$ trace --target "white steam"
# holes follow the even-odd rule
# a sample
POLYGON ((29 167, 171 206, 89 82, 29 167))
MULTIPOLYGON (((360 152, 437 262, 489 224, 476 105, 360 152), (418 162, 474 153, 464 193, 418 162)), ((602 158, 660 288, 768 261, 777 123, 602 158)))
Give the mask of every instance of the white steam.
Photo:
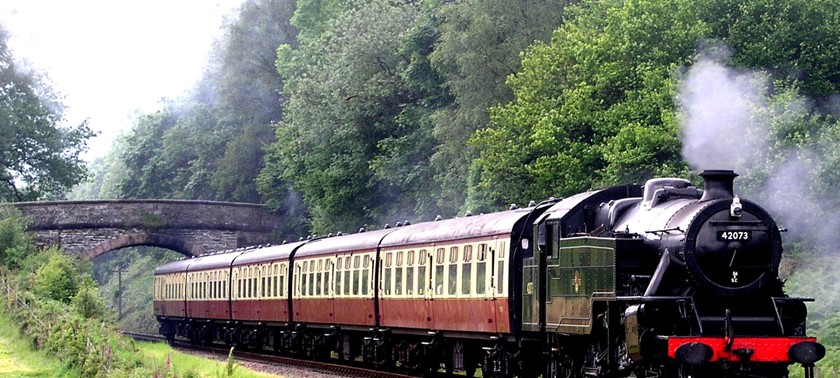
POLYGON ((748 168, 749 152, 761 147, 767 143, 762 134, 753 132, 756 120, 760 118, 760 110, 766 107, 766 79, 755 74, 747 72, 739 72, 718 62, 721 57, 704 56, 699 59, 690 70, 682 85, 679 98, 683 119, 683 156, 691 168, 699 170, 728 168, 737 170, 748 168))
MULTIPOLYGON (((772 93, 769 77, 762 73, 739 71, 721 63, 726 56, 703 56, 689 69, 682 82, 677 100, 681 111, 683 145, 682 156, 693 170, 730 169, 741 175, 736 181, 736 192, 766 208, 782 226, 791 230, 786 238, 804 241, 813 248, 829 252, 840 251, 840 218, 831 215, 839 201, 826 187, 820 173, 836 162, 826 155, 827 148, 832 149, 831 133, 815 132, 793 143, 789 143, 786 130, 793 130, 808 122, 815 113, 810 101, 794 92, 772 93)), ((840 108, 840 102, 836 96, 828 102, 829 114, 840 108)))

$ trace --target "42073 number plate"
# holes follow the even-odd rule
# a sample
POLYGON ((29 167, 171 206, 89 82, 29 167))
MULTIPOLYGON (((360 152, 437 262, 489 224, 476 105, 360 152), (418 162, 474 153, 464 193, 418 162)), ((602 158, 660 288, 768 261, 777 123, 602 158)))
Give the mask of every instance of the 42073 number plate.
POLYGON ((752 236, 750 231, 717 231, 717 239, 723 241, 744 241, 751 240, 752 236))

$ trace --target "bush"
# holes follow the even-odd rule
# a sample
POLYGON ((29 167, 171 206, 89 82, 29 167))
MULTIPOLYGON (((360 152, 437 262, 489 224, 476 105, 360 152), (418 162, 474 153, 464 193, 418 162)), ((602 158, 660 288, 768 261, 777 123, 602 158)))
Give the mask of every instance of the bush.
POLYGON ((99 292, 99 290, 96 284, 90 276, 85 276, 82 283, 79 288, 77 293, 71 298, 71 303, 77 313, 85 318, 103 318, 106 314, 106 308, 105 303, 99 292))
POLYGON ((0 205, 0 263, 11 269, 17 269, 22 261, 31 254, 37 253, 37 249, 32 239, 24 232, 30 221, 23 217, 17 209, 10 205, 0 205))
POLYGON ((49 257, 46 263, 36 270, 34 284, 33 288, 36 295, 61 302, 65 303, 69 303, 76 294, 79 288, 79 274, 71 257, 57 251, 54 251, 49 257))

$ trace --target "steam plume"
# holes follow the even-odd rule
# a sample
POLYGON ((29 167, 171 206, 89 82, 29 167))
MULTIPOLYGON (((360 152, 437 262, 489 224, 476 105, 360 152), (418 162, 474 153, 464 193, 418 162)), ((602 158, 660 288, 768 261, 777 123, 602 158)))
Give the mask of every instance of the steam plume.
POLYGON ((719 53, 704 53, 685 75, 678 98, 682 118, 683 157, 692 169, 733 169, 742 176, 736 186, 737 191, 768 209, 781 225, 790 229, 787 240, 796 239, 817 250, 840 251, 840 239, 836 231, 840 226, 840 218, 830 215, 840 202, 823 189, 827 186, 820 172, 827 168, 825 149, 835 144, 828 139, 831 134, 814 130, 791 147, 779 147, 786 138, 786 130, 806 124, 815 116, 809 100, 790 91, 781 94, 772 92, 768 76, 760 73, 736 70, 722 63, 727 55, 719 53))
POLYGON ((683 115, 683 156, 692 168, 700 170, 728 167, 737 171, 746 169, 749 158, 746 151, 752 151, 766 144, 766 140, 752 132, 758 109, 765 107, 766 103, 762 94, 766 92, 766 80, 758 75, 747 72, 739 72, 720 63, 725 56, 719 53, 714 56, 705 55, 700 58, 690 70, 682 85, 679 100, 683 115))

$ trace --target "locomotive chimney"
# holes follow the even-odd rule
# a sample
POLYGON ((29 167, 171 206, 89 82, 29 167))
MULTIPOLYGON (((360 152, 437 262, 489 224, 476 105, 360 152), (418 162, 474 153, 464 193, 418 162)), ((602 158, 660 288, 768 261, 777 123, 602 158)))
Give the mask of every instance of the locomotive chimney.
POLYGON ((728 170, 707 170, 699 175, 704 179, 704 193, 701 199, 703 201, 714 199, 730 199, 734 197, 733 184, 734 178, 738 176, 734 171, 728 170))

